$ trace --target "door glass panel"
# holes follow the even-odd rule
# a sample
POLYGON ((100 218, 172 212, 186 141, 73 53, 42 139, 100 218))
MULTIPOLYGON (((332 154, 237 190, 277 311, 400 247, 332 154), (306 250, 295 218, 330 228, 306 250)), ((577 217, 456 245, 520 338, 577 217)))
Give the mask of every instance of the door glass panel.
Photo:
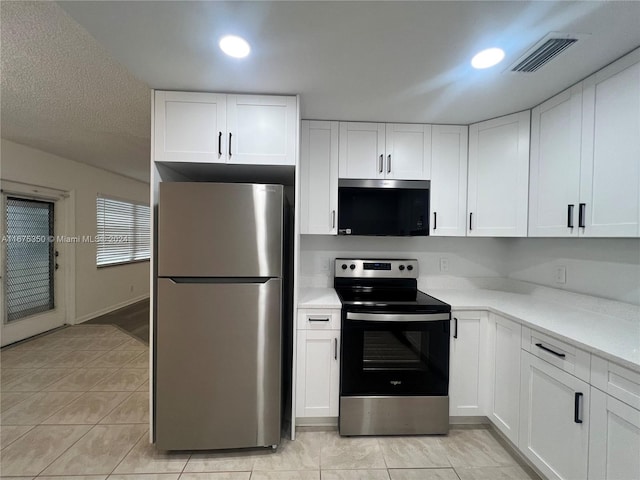
POLYGON ((51 239, 54 233, 54 204, 50 202, 7 197, 5 217, 6 223, 5 273, 6 289, 6 322, 12 322, 31 315, 54 309, 54 272, 55 266, 54 243, 51 239))
POLYGON ((423 333, 415 331, 364 331, 363 370, 367 371, 384 370, 427 370, 428 352, 422 349, 428 347, 428 340, 424 342, 422 338, 423 333))

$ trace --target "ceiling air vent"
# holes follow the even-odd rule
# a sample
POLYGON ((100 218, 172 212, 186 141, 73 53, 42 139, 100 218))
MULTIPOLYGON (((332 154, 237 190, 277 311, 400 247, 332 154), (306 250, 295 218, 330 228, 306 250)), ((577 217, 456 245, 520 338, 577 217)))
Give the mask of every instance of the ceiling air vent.
POLYGON ((534 72, 538 70, 579 40, 580 35, 554 34, 553 33, 546 36, 514 63, 510 70, 514 72, 522 72, 527 73, 534 72))

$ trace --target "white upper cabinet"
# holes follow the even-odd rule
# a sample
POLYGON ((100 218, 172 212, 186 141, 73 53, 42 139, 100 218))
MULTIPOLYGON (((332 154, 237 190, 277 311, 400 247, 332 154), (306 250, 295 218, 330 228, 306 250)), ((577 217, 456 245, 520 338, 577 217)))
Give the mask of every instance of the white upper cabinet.
POLYGON ((640 231, 640 49, 588 78, 583 82, 543 103, 532 111, 531 179, 530 190, 529 236, 639 237, 640 231))
POLYGON ((300 228, 301 234, 337 234, 338 172, 338 122, 316 121, 306 121, 302 121, 301 136, 300 165, 301 224, 300 228))
POLYGON ((154 160, 166 162, 195 162, 222 163, 226 162, 226 107, 227 99, 225 94, 155 91, 154 139, 154 160))
POLYGON ((231 95, 208 93, 156 91, 154 105, 154 160, 161 162, 232 163, 239 164, 295 165, 297 134, 297 99, 293 97, 250 95, 231 95))
POLYGON ((530 112, 526 111, 470 125, 469 140, 468 210, 467 232, 469 236, 516 237, 527 236, 530 112))
POLYGON ((425 180, 430 178, 431 158, 431 126, 427 125, 407 124, 393 124, 346 122, 340 122, 339 147, 339 177, 351 179, 384 179, 425 180))
POLYGON ((640 49, 612 64, 584 81, 583 96, 583 123, 580 197, 582 206, 583 234, 590 237, 640 237, 640 49))
POLYGON ((430 236, 466 236, 467 182, 468 146, 468 126, 456 126, 434 125, 432 129, 431 172, 431 209, 430 236))
POLYGON ((582 85, 579 84, 543 103, 532 110, 530 174, 529 225, 529 236, 548 236, 561 237, 578 235, 579 185, 582 115, 582 85))
POLYGON ((384 173, 386 178, 391 179, 414 180, 429 180, 431 171, 431 125, 405 124, 386 124, 386 161, 384 173))

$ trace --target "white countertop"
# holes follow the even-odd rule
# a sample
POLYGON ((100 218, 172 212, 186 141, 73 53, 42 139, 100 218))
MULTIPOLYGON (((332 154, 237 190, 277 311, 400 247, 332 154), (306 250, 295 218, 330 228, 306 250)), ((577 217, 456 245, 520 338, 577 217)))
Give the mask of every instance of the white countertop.
MULTIPOLYGON (((514 320, 544 333, 548 333, 573 344, 578 347, 632 369, 640 372, 640 318, 626 318, 605 313, 607 300, 600 302, 606 306, 597 312, 580 308, 575 303, 580 300, 580 296, 568 296, 566 301, 555 301, 537 298, 533 295, 486 289, 427 289, 426 293, 452 305, 452 310, 487 310, 514 320)), ((302 288, 298 304, 298 308, 341 308, 341 303, 333 288, 302 288)), ((612 314, 618 302, 610 302, 612 314)))

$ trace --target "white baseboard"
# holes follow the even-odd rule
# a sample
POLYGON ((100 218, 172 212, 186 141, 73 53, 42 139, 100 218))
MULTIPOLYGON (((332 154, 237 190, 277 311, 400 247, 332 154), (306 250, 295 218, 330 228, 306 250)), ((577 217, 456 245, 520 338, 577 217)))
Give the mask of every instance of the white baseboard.
POLYGON ((78 317, 75 320, 74 325, 76 325, 109 313, 119 309, 149 298, 149 294, 145 294, 128 300, 115 305, 110 306, 89 314, 78 317))

